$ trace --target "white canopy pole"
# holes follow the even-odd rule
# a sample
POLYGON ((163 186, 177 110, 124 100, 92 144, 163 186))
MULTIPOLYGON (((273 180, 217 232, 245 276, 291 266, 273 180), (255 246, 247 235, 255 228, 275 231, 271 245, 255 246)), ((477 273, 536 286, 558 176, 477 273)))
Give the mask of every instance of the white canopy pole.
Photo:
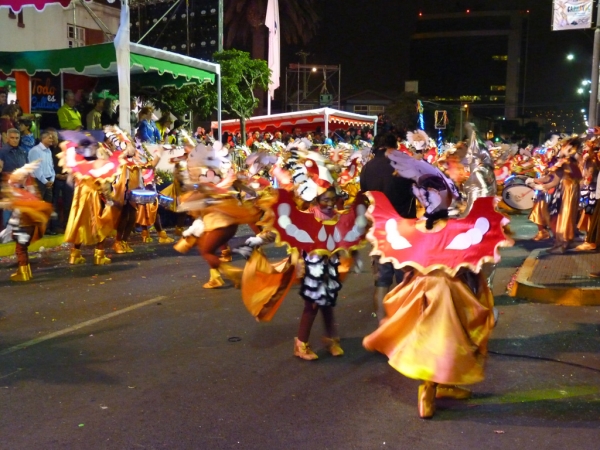
POLYGON ((219 72, 217 75, 217 86, 218 102, 217 109, 218 131, 218 137, 215 139, 220 141, 222 138, 222 93, 221 76, 220 65, 219 67, 219 72))
POLYGON ((123 130, 131 134, 130 115, 130 67, 131 63, 130 58, 130 26, 129 9, 128 0, 121 0, 121 4, 120 25, 114 41, 117 62, 117 66, 119 89, 119 127, 123 130))

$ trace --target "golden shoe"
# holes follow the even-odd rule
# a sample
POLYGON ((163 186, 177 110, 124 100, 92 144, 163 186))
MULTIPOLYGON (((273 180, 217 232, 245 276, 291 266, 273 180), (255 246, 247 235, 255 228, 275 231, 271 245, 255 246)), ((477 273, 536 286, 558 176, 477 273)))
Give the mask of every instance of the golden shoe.
POLYGON ((445 385, 440 384, 436 386, 436 398, 443 398, 462 399, 466 399, 470 398, 472 394, 469 389, 457 386, 445 385))
POLYGON ((20 282, 29 281, 32 279, 30 266, 28 263, 27 265, 21 266, 18 267, 18 271, 15 273, 10 275, 10 277, 11 281, 20 282))
POLYGON ((543 240, 550 239, 550 233, 546 230, 540 230, 533 239, 535 241, 539 241, 543 240))
POLYGON ((295 338, 294 355, 302 359, 307 360, 314 360, 318 359, 318 355, 312 351, 309 344, 301 341, 296 337, 295 338))
POLYGON ((219 260, 223 262, 231 262, 232 260, 232 254, 230 249, 228 248, 230 247, 226 247, 226 248, 222 250, 219 260))
POLYGON ((426 381, 421 385, 419 386, 418 395, 418 408, 420 417, 426 419, 433 417, 435 410, 435 400, 436 390, 435 383, 426 381))
POLYGON ((169 237, 164 229, 158 234, 159 237, 158 242, 161 244, 171 243, 174 242, 174 239, 169 237))
POLYGON ((105 256, 105 250, 95 249, 94 256, 94 264, 97 265, 103 265, 110 264, 112 260, 105 256))
POLYGON ((222 263, 219 267, 219 272, 224 275, 233 282, 235 288, 240 288, 243 271, 243 269, 239 268, 227 263, 222 263))
POLYGON ((133 253, 134 251, 131 247, 127 241, 123 241, 123 245, 126 251, 126 253, 133 253))
POLYGON ((212 269, 211 267, 210 272, 210 278, 208 282, 203 285, 203 288, 208 289, 212 289, 221 287, 225 284, 219 273, 218 269, 212 269))
POLYGON ((81 255, 81 251, 80 249, 72 248, 70 252, 69 263, 70 264, 74 265, 79 264, 84 264, 85 262, 85 258, 81 255))
POLYGON ((340 345, 340 338, 329 338, 323 337, 322 340, 323 343, 326 347, 329 352, 332 356, 340 356, 344 355, 344 352, 340 345))
POLYGON ((197 239, 195 236, 190 236, 183 238, 183 237, 175 244, 173 248, 180 253, 184 254, 186 253, 192 248, 196 245, 197 239))
POLYGON ((122 254, 127 253, 127 248, 124 241, 115 241, 112 247, 114 251, 118 254, 122 254))
POLYGON ((591 243, 585 242, 575 247, 574 251, 591 251, 596 250, 596 245, 591 243))
POLYGON ((149 235, 149 231, 147 230, 142 230, 141 237, 142 235, 142 242, 145 243, 149 243, 153 242, 153 237, 152 239, 149 235))

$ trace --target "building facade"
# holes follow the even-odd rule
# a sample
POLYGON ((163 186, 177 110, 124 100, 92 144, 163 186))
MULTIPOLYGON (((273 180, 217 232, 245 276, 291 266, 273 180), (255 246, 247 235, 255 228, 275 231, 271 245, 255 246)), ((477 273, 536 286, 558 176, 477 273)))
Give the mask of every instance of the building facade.
POLYGON ((510 10, 477 11, 463 10, 456 12, 430 13, 420 11, 415 32, 411 37, 410 62, 410 79, 418 82, 420 94, 432 101, 451 104, 468 104, 473 113, 496 118, 503 117, 509 120, 518 118, 522 91, 528 15, 526 11, 510 10))

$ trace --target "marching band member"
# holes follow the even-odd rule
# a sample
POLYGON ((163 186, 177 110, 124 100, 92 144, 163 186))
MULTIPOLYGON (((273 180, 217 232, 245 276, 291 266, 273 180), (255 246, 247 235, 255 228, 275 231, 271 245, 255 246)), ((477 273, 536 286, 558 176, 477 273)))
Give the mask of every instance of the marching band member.
POLYGON ((577 225, 577 219, 580 191, 580 181, 582 177, 581 171, 579 165, 575 156, 581 147, 581 141, 577 138, 572 138, 563 143, 558 156, 558 161, 549 171, 554 172, 560 180, 549 206, 550 223, 554 236, 555 244, 548 252, 561 254, 567 251, 569 245, 575 237, 577 225))
POLYGON ((116 147, 121 148, 119 174, 113 186, 115 202, 114 208, 118 209, 116 224, 116 236, 113 248, 116 253, 120 254, 134 252, 128 242, 129 237, 135 226, 138 210, 138 204, 154 203, 157 197, 156 193, 144 189, 144 183, 143 174, 145 169, 154 169, 160 160, 163 150, 162 146, 158 147, 155 155, 150 155, 137 149, 133 144, 130 137, 117 127, 105 127, 105 132, 109 141, 116 147))

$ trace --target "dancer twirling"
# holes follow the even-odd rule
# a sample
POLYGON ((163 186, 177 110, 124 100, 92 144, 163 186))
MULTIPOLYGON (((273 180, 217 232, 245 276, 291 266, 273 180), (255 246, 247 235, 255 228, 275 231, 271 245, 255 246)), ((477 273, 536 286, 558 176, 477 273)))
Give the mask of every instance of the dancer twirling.
POLYGON ((47 223, 52 213, 52 204, 42 201, 36 188, 33 173, 39 165, 39 161, 24 165, 11 173, 3 190, 4 195, 7 201, 2 205, 4 209, 12 211, 7 227, 2 233, 11 233, 15 244, 15 253, 18 263, 18 271, 10 276, 11 281, 29 281, 33 278, 29 260, 28 249, 29 245, 42 237, 45 231, 47 223))
POLYGON ((397 215, 382 193, 370 192, 371 205, 367 214, 374 224, 367 236, 383 261, 392 261, 396 267, 406 270, 405 279, 387 295, 384 301, 386 317, 377 330, 364 339, 363 344, 368 350, 381 352, 389 356, 389 364, 405 376, 423 381, 418 393, 418 410, 421 418, 431 418, 435 413, 435 397, 468 398, 471 391, 457 386, 475 383, 483 379, 483 365, 487 350, 487 342, 494 324, 493 295, 481 270, 483 263, 500 261, 497 246, 510 244, 503 234, 502 227, 506 219, 494 210, 494 197, 477 198, 472 204, 469 214, 464 219, 448 219, 448 209, 453 197, 459 195, 452 182, 436 169, 397 151, 389 155, 394 167, 400 175, 414 180, 416 184, 415 195, 427 210, 423 219, 404 219, 397 215))
POLYGON ((59 163, 70 176, 75 185, 71 209, 65 233, 65 242, 73 244, 69 259, 69 264, 84 264, 85 260, 81 253, 81 245, 95 245, 94 264, 99 265, 109 264, 111 260, 105 256, 104 241, 114 229, 115 214, 111 207, 113 199, 112 188, 111 184, 117 174, 120 163, 119 158, 119 151, 111 152, 87 133, 62 131, 63 141, 60 145, 62 152, 58 155, 59 163))
POLYGON ((323 316, 325 327, 323 342, 332 356, 343 356, 333 311, 342 282, 343 274, 347 273, 351 260, 350 254, 360 246, 366 227, 364 197, 359 194, 349 208, 341 211, 336 208, 340 198, 333 179, 321 155, 310 151, 296 143, 290 149, 291 156, 284 164, 284 170, 273 170, 278 174, 281 185, 288 186, 290 190, 278 189, 275 201, 260 224, 266 228, 261 235, 275 233, 277 245, 287 244, 291 250, 289 259, 271 265, 257 249, 245 267, 242 285, 242 295, 247 308, 259 321, 267 321, 271 319, 285 296, 292 281, 291 276, 300 272, 300 296, 305 300, 297 335, 294 339, 294 355, 305 360, 316 360, 319 356, 310 348, 309 339, 313 323, 320 310, 323 316), (303 270, 294 269, 294 265, 300 265, 303 270))
POLYGON ((173 247, 184 254, 196 244, 200 254, 210 266, 210 280, 202 286, 207 289, 219 288, 225 285, 221 273, 232 279, 235 285, 239 284, 242 275, 241 270, 221 260, 215 253, 235 235, 239 224, 254 223, 261 217, 261 211, 248 201, 240 201, 237 197, 240 190, 249 190, 236 177, 231 168, 231 163, 227 157, 227 149, 219 141, 210 146, 198 144, 188 157, 188 170, 190 183, 197 183, 196 188, 182 195, 178 211, 187 213, 195 219, 191 227, 183 233, 183 238, 173 247))

